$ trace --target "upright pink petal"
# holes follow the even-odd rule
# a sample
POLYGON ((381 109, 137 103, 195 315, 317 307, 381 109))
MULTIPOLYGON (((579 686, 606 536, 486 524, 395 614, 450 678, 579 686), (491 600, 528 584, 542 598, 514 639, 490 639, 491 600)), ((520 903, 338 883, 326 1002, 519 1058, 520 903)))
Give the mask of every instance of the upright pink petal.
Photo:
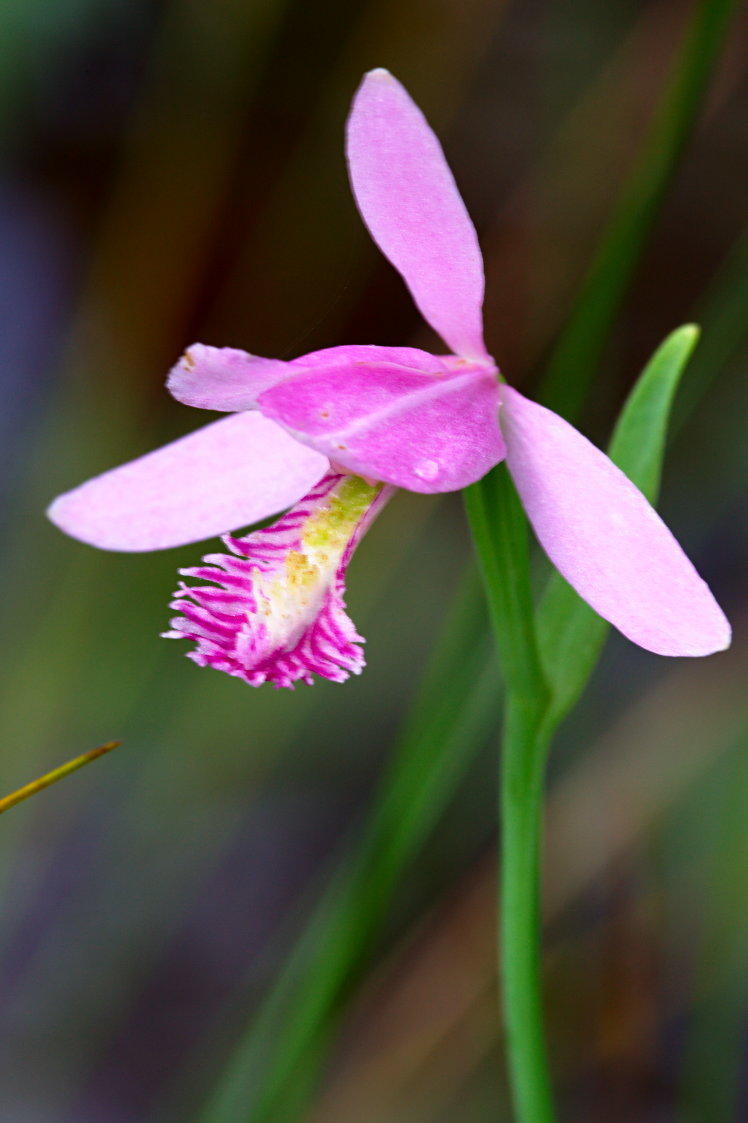
POLYGON ((419 492, 432 493, 456 490, 476 481, 504 457, 504 446, 498 424, 499 385, 489 369, 457 359, 453 370, 444 361, 441 371, 434 372, 382 362, 360 363, 343 368, 301 370, 297 377, 272 387, 259 396, 259 409, 295 436, 352 473, 419 492))
POLYGON ((291 687, 299 680, 312 684, 315 674, 340 683, 364 667, 362 639, 344 608, 345 572, 356 545, 393 490, 331 471, 290 511, 275 524, 242 538, 225 537, 230 554, 208 554, 201 565, 180 571, 186 576, 210 584, 180 585, 171 606, 181 614, 173 619, 167 638, 190 639, 197 645, 187 656, 201 666, 212 666, 257 687, 267 681, 278 687, 291 687))
POLYGON ((487 358, 482 331, 483 263, 475 231, 436 136, 403 87, 384 69, 367 73, 356 95, 347 125, 347 155, 353 191, 363 218, 376 244, 402 275, 421 313, 456 354, 479 361, 487 358))
POLYGON ((47 513, 53 522, 67 533, 101 549, 136 551, 166 548, 206 538, 256 522, 292 505, 328 470, 326 457, 296 442, 284 430, 258 413, 242 413, 213 423, 181 439, 97 477, 54 500, 47 513))
POLYGON ((258 357, 238 349, 214 347, 198 343, 189 347, 170 372, 167 381, 167 388, 176 400, 193 407, 230 412, 254 409, 259 393, 294 373, 284 361, 258 357))
POLYGON ((663 522, 635 486, 610 460, 563 419, 506 386, 502 388, 501 422, 507 446, 507 462, 529 518, 544 549, 564 577, 591 606, 632 641, 655 653, 673 656, 703 656, 726 648, 730 641, 730 626, 710 591, 663 522))

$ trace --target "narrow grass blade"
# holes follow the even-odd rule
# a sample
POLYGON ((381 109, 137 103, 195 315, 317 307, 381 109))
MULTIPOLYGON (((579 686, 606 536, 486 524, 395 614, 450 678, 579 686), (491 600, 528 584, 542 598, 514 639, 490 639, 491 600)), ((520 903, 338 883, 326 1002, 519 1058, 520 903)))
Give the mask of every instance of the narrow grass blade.
POLYGON ((673 412, 672 431, 676 433, 697 408, 714 381, 722 372, 744 342, 748 333, 748 228, 744 228, 719 272, 699 302, 696 317, 702 325, 703 332, 696 355, 689 365, 688 376, 685 380, 673 412))
MULTIPOLYGON (((609 446, 609 456, 644 493, 651 502, 655 502, 658 494, 669 418, 676 390, 698 339, 698 328, 687 325, 671 333, 651 358, 625 403, 609 446)), ((541 658, 553 695, 552 708, 556 721, 560 721, 568 712, 581 694, 597 661, 609 627, 576 593, 555 570, 549 581, 537 613, 537 625, 541 658)))
POLYGON ((683 150, 693 128, 733 15, 738 7, 737 0, 701 0, 695 10, 667 88, 636 167, 618 205, 576 303, 576 307, 554 351, 540 392, 543 402, 566 417, 575 417, 582 405, 610 331, 683 150))

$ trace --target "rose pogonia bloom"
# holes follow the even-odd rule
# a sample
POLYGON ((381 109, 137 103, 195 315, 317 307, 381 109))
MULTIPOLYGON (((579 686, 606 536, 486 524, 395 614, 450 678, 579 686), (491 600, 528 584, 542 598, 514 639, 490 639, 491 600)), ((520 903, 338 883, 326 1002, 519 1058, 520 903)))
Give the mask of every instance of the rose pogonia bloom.
POLYGON ((155 550, 213 536, 291 508, 274 526, 239 537, 224 537, 230 553, 208 555, 202 565, 182 572, 209 584, 180 586, 172 606, 180 612, 167 635, 194 640, 191 658, 258 684, 267 681, 283 687, 316 674, 338 681, 363 667, 360 639, 344 609, 344 573, 356 544, 396 487, 429 494, 459 489, 477 481, 504 458, 538 539, 563 576, 594 609, 634 642, 656 654, 698 656, 724 649, 730 642, 730 627, 706 584, 643 495, 610 460, 563 419, 500 382, 482 337, 483 265, 477 237, 435 134, 402 86, 384 69, 366 75, 355 97, 347 127, 347 157, 354 197, 374 241, 401 274, 420 312, 453 352, 436 356, 411 347, 337 346, 285 362, 196 343, 169 375, 168 389, 183 404, 234 414, 146 456, 96 478, 55 500, 48 514, 64 531, 103 549, 155 550))

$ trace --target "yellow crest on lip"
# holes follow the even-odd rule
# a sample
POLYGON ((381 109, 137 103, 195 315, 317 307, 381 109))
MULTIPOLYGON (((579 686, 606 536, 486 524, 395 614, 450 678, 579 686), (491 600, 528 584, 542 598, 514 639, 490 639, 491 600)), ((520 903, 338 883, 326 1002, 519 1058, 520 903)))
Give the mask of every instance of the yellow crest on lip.
POLYGON ((329 549, 343 552, 360 520, 382 487, 380 483, 371 485, 359 476, 348 475, 311 516, 302 534, 302 540, 305 550, 314 551, 329 549))
POLYGON ((299 532, 301 549, 290 547, 273 576, 258 573, 255 580, 255 590, 259 612, 266 632, 266 642, 270 645, 294 646, 300 636, 317 615, 357 527, 381 489, 381 484, 371 485, 359 477, 345 476, 310 512, 299 532))

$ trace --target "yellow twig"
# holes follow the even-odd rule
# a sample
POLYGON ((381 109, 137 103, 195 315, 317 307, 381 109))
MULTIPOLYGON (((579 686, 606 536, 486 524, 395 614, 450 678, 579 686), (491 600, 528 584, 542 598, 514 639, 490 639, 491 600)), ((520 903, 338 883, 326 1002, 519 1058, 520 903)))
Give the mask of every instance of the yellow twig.
POLYGON ((66 776, 119 746, 122 742, 116 741, 111 741, 91 750, 51 771, 0 800, 0 814, 44 789, 50 786, 66 776))

